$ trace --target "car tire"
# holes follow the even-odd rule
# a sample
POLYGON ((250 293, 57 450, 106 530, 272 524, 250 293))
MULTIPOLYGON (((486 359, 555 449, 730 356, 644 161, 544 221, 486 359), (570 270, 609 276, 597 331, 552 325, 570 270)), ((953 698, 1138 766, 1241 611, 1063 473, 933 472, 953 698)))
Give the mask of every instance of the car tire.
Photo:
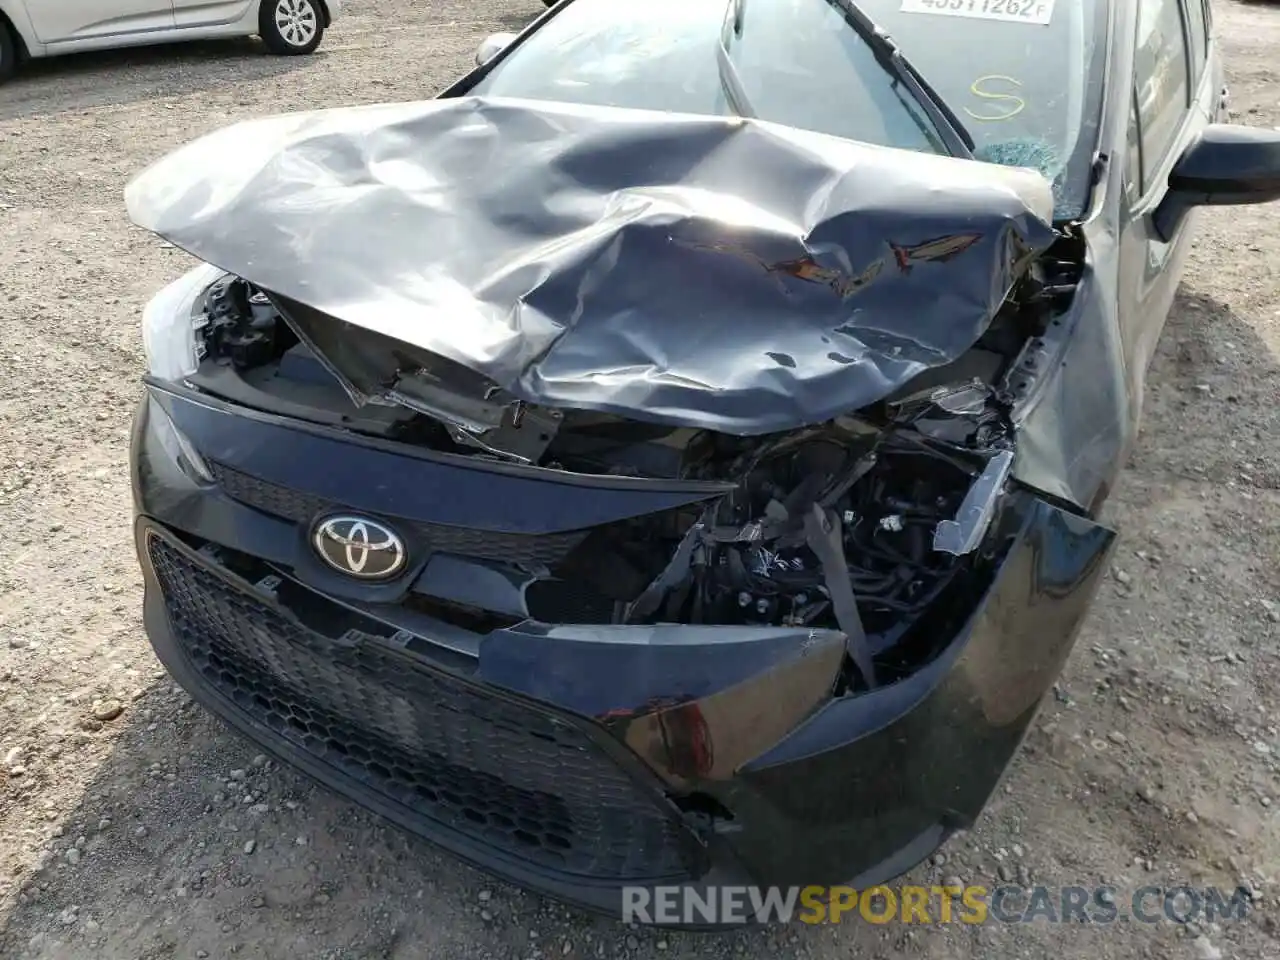
POLYGON ((0 17, 0 83, 4 82, 14 75, 18 62, 17 46, 8 25, 2 17, 0 17))
POLYGON ((312 54, 320 44, 324 31, 323 11, 319 0, 262 0, 259 17, 259 33, 266 46, 274 55, 293 56, 312 54))

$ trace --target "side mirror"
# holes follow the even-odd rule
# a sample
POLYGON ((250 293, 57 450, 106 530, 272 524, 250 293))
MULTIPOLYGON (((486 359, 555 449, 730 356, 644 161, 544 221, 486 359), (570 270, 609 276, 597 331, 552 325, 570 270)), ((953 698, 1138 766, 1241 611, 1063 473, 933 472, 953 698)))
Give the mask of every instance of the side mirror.
POLYGON ((1235 125, 1215 124, 1207 127, 1185 151, 1170 174, 1168 193, 1155 214, 1154 224, 1158 233, 1166 242, 1170 240, 1187 211, 1196 206, 1256 204, 1280 200, 1280 131, 1235 125))
POLYGON ((477 50, 475 59, 477 66, 482 66, 494 58, 516 38, 516 34, 510 33, 496 33, 488 36, 482 41, 477 50))

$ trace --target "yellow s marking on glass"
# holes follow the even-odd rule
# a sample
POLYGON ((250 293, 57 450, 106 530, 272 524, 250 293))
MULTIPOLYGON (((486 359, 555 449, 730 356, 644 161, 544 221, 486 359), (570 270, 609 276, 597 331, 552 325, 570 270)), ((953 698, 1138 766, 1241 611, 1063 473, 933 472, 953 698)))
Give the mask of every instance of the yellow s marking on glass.
POLYGON ((975 80, 969 89, 974 96, 993 102, 992 107, 996 112, 976 113, 965 106, 965 112, 971 117, 980 121, 1000 122, 1010 120, 1024 111, 1026 107, 1026 101, 1018 95, 1011 93, 1004 93, 989 88, 993 82, 1003 82, 1020 89, 1023 85, 1020 81, 1012 77, 1001 75, 986 75, 975 80))

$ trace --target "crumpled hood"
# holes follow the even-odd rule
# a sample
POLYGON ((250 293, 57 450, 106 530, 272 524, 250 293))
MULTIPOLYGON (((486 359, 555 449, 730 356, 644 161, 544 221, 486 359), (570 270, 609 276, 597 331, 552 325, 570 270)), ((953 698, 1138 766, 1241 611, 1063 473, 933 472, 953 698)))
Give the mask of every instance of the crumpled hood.
POLYGON ((528 402, 747 434, 786 429, 845 413, 888 395, 924 369, 953 361, 979 338, 1028 262, 1053 241, 1050 185, 1037 173, 862 144, 760 121, 498 99, 460 98, 289 114, 241 123, 201 138, 157 162, 128 185, 125 198, 133 221, 207 262, 333 317, 455 360, 528 402))

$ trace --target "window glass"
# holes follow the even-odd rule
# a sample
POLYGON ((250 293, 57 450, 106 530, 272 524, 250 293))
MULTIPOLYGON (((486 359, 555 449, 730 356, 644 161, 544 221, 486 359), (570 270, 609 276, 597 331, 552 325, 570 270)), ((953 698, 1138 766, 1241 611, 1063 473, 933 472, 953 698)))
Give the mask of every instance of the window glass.
POLYGON ((1145 185, 1158 170, 1174 144, 1189 108, 1189 87, 1186 46, 1180 0, 1139 0, 1138 31, 1135 70, 1135 82, 1141 131, 1141 143, 1145 185))
POLYGON ((1141 132, 1139 124, 1136 91, 1130 101, 1127 148, 1126 153, 1125 186, 1130 200, 1137 200, 1141 195, 1143 181, 1141 143, 1141 132))
POLYGON ((1207 30, 1204 0, 1185 0, 1187 9, 1189 30, 1188 44, 1191 53, 1192 69, 1192 89, 1197 89, 1206 63, 1207 42, 1207 30))
MULTIPOLYGON (((1012 14, 1015 4, 986 0, 945 3, 926 0, 858 0, 858 5, 901 46, 904 53, 955 112, 976 141, 978 158, 1035 167, 1053 181, 1058 217, 1066 219, 1082 215, 1088 200, 1102 104, 1109 4, 1104 0, 1058 0, 1055 4, 1039 3, 1047 22, 1030 22, 970 15, 977 8, 1003 8, 1012 14)), ((1016 10, 1036 9, 1030 4, 1017 4, 1016 10)))
POLYGON ((834 0, 749 0, 737 7, 737 28, 724 29, 735 8, 726 0, 576 0, 559 11, 469 91, 473 95, 503 96, 708 115, 735 113, 731 88, 736 78, 750 111, 760 118, 853 140, 932 153, 947 152, 926 111, 877 59, 834 0), (727 56, 718 49, 724 40, 727 56))

